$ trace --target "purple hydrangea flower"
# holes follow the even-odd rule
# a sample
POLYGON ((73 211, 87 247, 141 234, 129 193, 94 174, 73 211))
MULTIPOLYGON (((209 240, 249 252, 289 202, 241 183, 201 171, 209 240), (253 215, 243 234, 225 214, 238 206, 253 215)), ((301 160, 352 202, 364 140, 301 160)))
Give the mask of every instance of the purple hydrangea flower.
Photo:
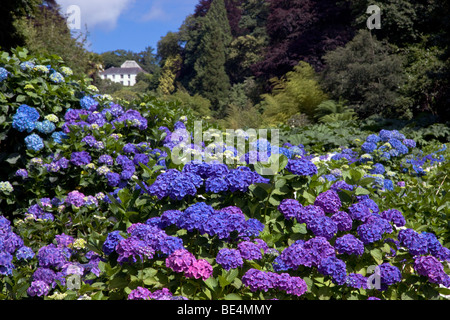
POLYGON ((243 259, 250 260, 258 260, 262 258, 262 255, 260 247, 254 243, 249 241, 243 241, 238 244, 238 249, 243 259))
POLYGON ((232 249, 224 248, 220 250, 219 251, 216 257, 216 262, 222 266, 227 271, 233 268, 241 267, 243 264, 243 260, 239 250, 235 249, 232 249))
POLYGON ((46 268, 50 268, 54 267, 58 268, 63 266, 67 261, 69 255, 66 249, 57 247, 53 244, 49 244, 49 245, 42 247, 38 250, 37 257, 40 266, 46 268))
POLYGON ((85 165, 91 162, 91 157, 88 152, 84 151, 79 151, 81 152, 73 152, 70 159, 71 163, 78 166, 85 165))
POLYGON ((446 286, 450 285, 450 277, 445 272, 442 264, 435 257, 431 256, 420 256, 415 258, 414 264, 414 268, 420 276, 421 275, 427 277, 430 282, 433 283, 442 284, 446 286))
POLYGON ((150 300, 152 295, 152 292, 146 288, 140 286, 135 289, 131 291, 127 298, 129 300, 150 300))
POLYGON ((312 205, 307 205, 309 206, 302 207, 298 212, 298 214, 296 218, 299 223, 305 223, 308 225, 313 218, 320 216, 325 216, 325 214, 322 208, 318 206, 312 205))
POLYGON ((139 257, 141 261, 145 259, 152 259, 155 252, 155 250, 144 241, 139 239, 134 236, 128 237, 130 238, 120 240, 116 248, 116 252, 117 252, 119 256, 117 260, 120 263, 129 262, 136 263, 139 257))
POLYGON ((84 199, 85 195, 82 193, 76 190, 75 190, 67 194, 66 201, 65 199, 66 204, 75 206, 76 207, 80 207, 84 205, 85 204, 85 200, 84 199))
POLYGON ((209 262, 204 259, 198 259, 200 260, 196 260, 190 265, 184 275, 188 278, 192 278, 205 280, 209 278, 212 274, 213 273, 213 269, 209 262))
POLYGON ((368 288, 367 283, 368 279, 362 275, 357 273, 352 273, 348 274, 346 281, 347 286, 354 288, 361 289, 366 289, 368 288))
POLYGON ((293 199, 283 199, 278 207, 278 209, 284 216, 287 220, 289 220, 297 217, 299 213, 299 210, 303 207, 297 200, 293 199))
POLYGON ((40 297, 45 296, 47 296, 50 290, 50 286, 46 283, 44 281, 36 280, 38 281, 33 281, 30 286, 27 290, 28 295, 32 297, 36 296, 40 297))
POLYGON ((386 286, 392 285, 396 283, 401 281, 402 276, 400 270, 396 267, 386 262, 387 263, 384 263, 379 266, 380 270, 381 283, 382 289, 386 289, 386 286))
POLYGON ((406 223, 406 221, 404 217, 401 212, 395 209, 389 209, 380 213, 380 216, 385 219, 389 221, 394 223, 395 226, 400 227, 404 226, 406 223))
POLYGON ((113 251, 114 252, 119 242, 125 238, 119 234, 121 233, 118 231, 113 231, 108 234, 106 239, 102 247, 103 251, 106 255, 110 255, 113 251))
POLYGON ((183 249, 178 249, 180 250, 176 250, 170 255, 166 259, 166 266, 176 272, 185 272, 189 270, 189 268, 196 260, 193 254, 188 251, 189 250, 183 249))
POLYGON ((346 283, 347 275, 346 270, 346 266, 345 262, 335 257, 331 256, 325 258, 321 260, 318 266, 318 271, 324 275, 332 276, 332 281, 337 284, 342 285, 346 283))
POLYGON ((335 244, 334 246, 339 254, 357 255, 361 256, 364 252, 364 246, 363 242, 355 237, 354 235, 350 234, 346 234, 336 239, 335 244))
POLYGON ((412 255, 422 255, 428 253, 427 240, 426 238, 422 236, 413 229, 407 228, 408 229, 403 229, 399 231, 398 238, 400 242, 403 246, 407 247, 409 251, 412 255))
POLYGON ((242 282, 245 286, 249 287, 250 291, 254 292, 259 291, 263 291, 267 292, 269 289, 273 288, 273 282, 269 274, 263 271, 252 268, 251 267, 242 277, 242 282))
POLYGON ((331 218, 337 225, 338 230, 341 231, 348 231, 352 230, 352 227, 353 221, 349 215, 346 212, 342 211, 338 211, 338 212, 332 215, 331 218))
POLYGON ((342 205, 339 197, 336 191, 330 189, 318 195, 315 200, 314 205, 321 207, 325 213, 334 213, 338 212, 341 206, 342 205))

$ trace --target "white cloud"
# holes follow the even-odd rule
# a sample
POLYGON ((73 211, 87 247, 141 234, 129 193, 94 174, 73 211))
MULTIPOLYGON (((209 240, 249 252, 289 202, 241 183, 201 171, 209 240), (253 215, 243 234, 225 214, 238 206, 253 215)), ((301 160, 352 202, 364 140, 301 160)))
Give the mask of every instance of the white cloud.
POLYGON ((57 0, 57 2, 61 7, 62 14, 65 14, 68 7, 72 5, 77 5, 80 9, 81 25, 83 29, 86 24, 88 30, 98 27, 108 30, 112 30, 116 27, 119 16, 133 4, 136 0, 57 0))
POLYGON ((165 20, 169 18, 169 16, 165 11, 162 6, 162 2, 160 1, 154 1, 149 11, 142 16, 142 20, 145 21, 165 20))

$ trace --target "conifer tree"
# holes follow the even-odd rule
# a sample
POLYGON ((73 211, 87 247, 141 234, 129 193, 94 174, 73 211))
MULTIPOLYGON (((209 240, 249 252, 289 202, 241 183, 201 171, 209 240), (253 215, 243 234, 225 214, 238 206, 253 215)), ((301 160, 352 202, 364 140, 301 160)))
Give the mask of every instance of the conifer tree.
POLYGON ((207 14, 202 18, 201 25, 201 36, 197 50, 198 56, 194 64, 195 75, 190 84, 194 92, 200 94, 211 101, 213 109, 219 117, 221 113, 221 101, 225 100, 228 91, 230 87, 230 81, 225 69, 225 65, 227 58, 227 49, 232 39, 225 7, 224 0, 213 0, 207 14))

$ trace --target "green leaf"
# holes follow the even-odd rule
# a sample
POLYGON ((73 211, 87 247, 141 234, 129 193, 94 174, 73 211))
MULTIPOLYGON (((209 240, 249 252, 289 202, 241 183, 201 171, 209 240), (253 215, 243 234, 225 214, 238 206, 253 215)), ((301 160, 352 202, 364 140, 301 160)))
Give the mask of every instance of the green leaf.
POLYGON ((217 280, 213 277, 211 277, 203 281, 211 291, 215 292, 218 288, 219 285, 217 280))
POLYGON ((223 288, 231 284, 232 283, 228 281, 227 278, 221 275, 218 276, 220 286, 223 288))
POLYGON ((378 264, 381 264, 383 261, 382 253, 380 249, 375 248, 370 251, 371 256, 373 257, 378 264))
POLYGON ((228 273, 226 277, 226 280, 230 283, 232 283, 234 280, 239 274, 239 270, 237 269, 231 269, 228 273))
POLYGON ((242 297, 235 293, 229 293, 231 294, 227 294, 224 298, 226 300, 242 300, 242 297))
POLYGON ((362 195, 369 195, 370 193, 370 191, 366 189, 361 187, 357 187, 355 191, 355 193, 357 196, 362 195))

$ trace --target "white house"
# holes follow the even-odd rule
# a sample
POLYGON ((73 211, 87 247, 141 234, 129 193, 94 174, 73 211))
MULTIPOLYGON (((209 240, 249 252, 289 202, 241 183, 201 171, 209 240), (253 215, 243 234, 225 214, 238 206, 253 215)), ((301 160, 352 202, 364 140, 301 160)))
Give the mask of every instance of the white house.
POLYGON ((114 82, 119 83, 125 86, 134 86, 136 83, 136 78, 137 74, 142 72, 147 73, 133 60, 127 60, 119 67, 112 67, 100 72, 100 77, 103 79, 109 79, 114 82))

